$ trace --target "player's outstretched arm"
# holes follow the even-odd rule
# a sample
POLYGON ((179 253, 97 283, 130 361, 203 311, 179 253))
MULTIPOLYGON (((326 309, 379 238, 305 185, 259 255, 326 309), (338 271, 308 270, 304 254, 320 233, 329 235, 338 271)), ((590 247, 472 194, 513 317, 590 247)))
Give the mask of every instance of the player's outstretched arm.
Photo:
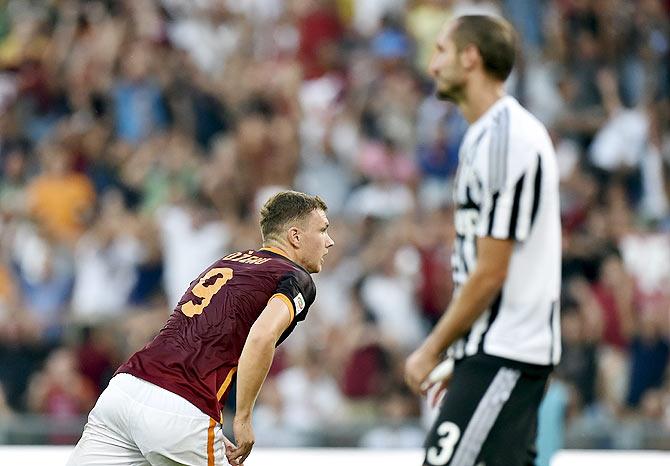
POLYGON ((439 363, 442 352, 446 349, 471 327, 476 320, 490 305, 503 286, 514 246, 514 240, 502 240, 486 237, 482 237, 477 240, 477 265, 431 333, 420 347, 407 359, 405 367, 405 379, 410 388, 417 394, 423 392, 421 386, 432 369, 439 363))
POLYGON ((255 441, 252 425, 252 411, 256 400, 273 360, 276 342, 282 334, 291 323, 292 313, 286 302, 278 297, 273 297, 253 325, 247 338, 239 360, 237 373, 236 412, 233 423, 233 430, 237 448, 227 452, 228 462, 242 464, 249 454, 255 441))

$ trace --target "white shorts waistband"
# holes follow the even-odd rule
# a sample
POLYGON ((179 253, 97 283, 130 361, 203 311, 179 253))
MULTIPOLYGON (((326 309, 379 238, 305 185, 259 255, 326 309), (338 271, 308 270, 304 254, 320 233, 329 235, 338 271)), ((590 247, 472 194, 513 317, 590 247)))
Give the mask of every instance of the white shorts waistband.
POLYGON ((176 415, 197 418, 210 418, 198 408, 182 397, 161 387, 127 373, 119 373, 111 379, 109 386, 117 388, 126 394, 134 401, 142 405, 147 407, 176 415))

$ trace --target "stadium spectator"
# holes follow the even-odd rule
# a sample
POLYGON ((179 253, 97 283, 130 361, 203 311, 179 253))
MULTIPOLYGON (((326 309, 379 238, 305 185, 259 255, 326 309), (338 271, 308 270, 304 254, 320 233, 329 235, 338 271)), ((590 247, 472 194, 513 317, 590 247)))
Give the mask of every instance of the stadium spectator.
MULTIPOLYGON (((320 357, 322 377, 335 384, 343 410, 337 424, 309 438, 309 443, 358 445, 366 429, 380 422, 380 398, 401 388, 394 371, 407 355, 403 346, 423 335, 440 316, 451 296, 450 275, 453 227, 449 219, 459 150, 467 124, 455 107, 435 100, 426 69, 437 30, 449 17, 482 10, 509 18, 523 36, 522 55, 505 88, 547 125, 558 153, 563 233, 564 356, 557 373, 567 395, 565 445, 585 447, 623 445, 629 432, 632 446, 668 448, 670 383, 667 362, 670 298, 670 4, 661 0, 543 0, 291 0, 218 1, 154 0, 130 1, 88 0, 45 1, 5 0, 0 9, 0 377, 17 426, 27 411, 28 378, 34 392, 44 392, 49 377, 36 377, 51 351, 71 347, 84 327, 92 329, 75 362, 97 390, 104 387, 109 367, 150 341, 192 278, 191 271, 229 251, 254 247, 260 242, 253 213, 267 192, 291 186, 325 198, 339 244, 318 279, 319 293, 304 336, 288 343, 285 362, 317 341, 328 345, 320 357), (355 375, 366 366, 366 378, 355 375)), ((265 425, 276 445, 300 445, 301 436, 288 434, 276 382, 291 366, 277 365, 258 404, 267 414, 265 425)), ((405 426, 417 413, 398 409, 398 422, 405 426)), ((33 439, 59 440, 36 431, 33 439)), ((4 438, 15 442, 11 424, 4 438)))

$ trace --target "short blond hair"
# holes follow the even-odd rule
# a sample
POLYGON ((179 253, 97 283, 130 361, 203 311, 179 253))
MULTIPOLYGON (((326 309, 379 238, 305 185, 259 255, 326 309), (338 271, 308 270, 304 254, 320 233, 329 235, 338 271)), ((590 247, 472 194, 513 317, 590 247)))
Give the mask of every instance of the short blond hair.
POLYGON ((263 241, 271 239, 278 239, 281 232, 295 223, 302 222, 312 211, 317 210, 327 211, 327 204, 318 196, 312 196, 301 192, 293 191, 282 191, 271 197, 263 206, 260 211, 260 224, 263 241))

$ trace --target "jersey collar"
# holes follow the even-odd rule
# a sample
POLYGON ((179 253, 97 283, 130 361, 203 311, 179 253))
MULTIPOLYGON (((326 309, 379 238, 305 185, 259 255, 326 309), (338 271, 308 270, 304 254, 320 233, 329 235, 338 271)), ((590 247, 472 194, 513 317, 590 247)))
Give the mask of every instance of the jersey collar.
POLYGON ((277 247, 273 247, 271 246, 269 247, 263 247, 259 250, 264 251, 268 251, 282 256, 290 260, 289 258, 283 250, 277 247))
POLYGON ((512 102, 516 102, 516 100, 513 96, 509 95, 504 95, 486 110, 486 112, 470 125, 473 133, 476 132, 477 128, 483 127, 502 107, 508 105, 512 102))
POLYGON ((280 256, 284 258, 307 273, 309 273, 305 268, 296 262, 289 258, 283 250, 277 247, 270 246, 268 247, 263 247, 258 250, 260 251, 264 251, 272 253, 280 256))

